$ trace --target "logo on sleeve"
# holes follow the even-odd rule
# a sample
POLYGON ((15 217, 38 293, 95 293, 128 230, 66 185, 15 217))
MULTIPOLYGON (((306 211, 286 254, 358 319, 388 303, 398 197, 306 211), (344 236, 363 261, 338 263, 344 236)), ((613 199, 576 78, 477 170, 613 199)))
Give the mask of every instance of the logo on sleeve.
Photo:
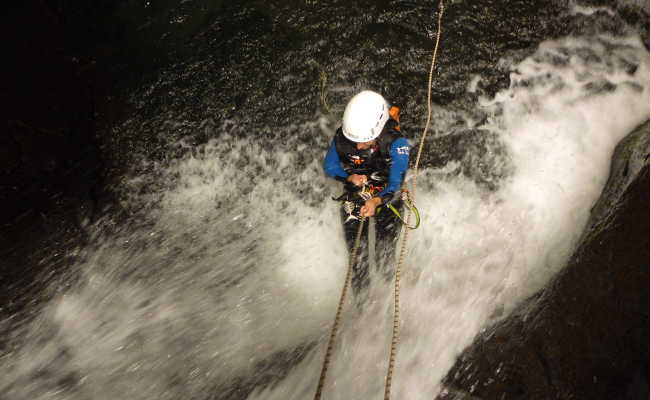
POLYGON ((404 155, 408 155, 410 150, 410 147, 408 146, 404 146, 402 147, 398 147, 396 148, 397 154, 404 155))

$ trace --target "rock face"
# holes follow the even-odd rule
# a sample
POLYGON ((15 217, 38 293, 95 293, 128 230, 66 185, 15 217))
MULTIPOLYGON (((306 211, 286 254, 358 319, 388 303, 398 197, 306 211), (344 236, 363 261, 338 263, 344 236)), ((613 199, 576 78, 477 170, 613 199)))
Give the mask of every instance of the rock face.
POLYGON ((78 59, 66 51, 67 46, 63 28, 49 8, 38 2, 27 2, 10 7, 9 13, 13 34, 7 54, 7 121, 6 134, 0 136, 0 221, 3 225, 13 223, 17 218, 28 214, 41 214, 41 218, 47 218, 53 204, 70 195, 86 197, 86 193, 97 178, 95 174, 99 167, 99 155, 95 135, 94 103, 90 85, 81 76, 83 66, 78 59))
POLYGON ((547 287, 519 306, 513 314, 485 331, 465 350, 447 376, 439 400, 464 399, 591 399, 605 399, 646 400, 650 398, 650 254, 650 120, 630 135, 617 147, 609 179, 603 194, 593 209, 591 219, 579 245, 568 264, 547 287))
POLYGON ((91 63, 80 60, 70 48, 71 38, 67 37, 64 21, 55 12, 52 2, 26 1, 5 6, 5 21, 11 35, 5 54, 7 119, 4 134, 0 135, 0 305, 0 319, 21 311, 27 302, 32 301, 38 291, 36 275, 42 272, 39 262, 44 258, 62 260, 62 243, 79 232, 80 222, 92 216, 96 208, 98 191, 102 187, 103 165, 96 135, 97 88, 92 79, 94 72, 91 63))

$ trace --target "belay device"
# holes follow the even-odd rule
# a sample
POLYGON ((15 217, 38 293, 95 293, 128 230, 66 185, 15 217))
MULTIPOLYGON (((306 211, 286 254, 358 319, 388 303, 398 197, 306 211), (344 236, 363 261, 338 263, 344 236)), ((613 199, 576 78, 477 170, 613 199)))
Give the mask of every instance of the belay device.
MULTIPOLYGON (((366 201, 370 199, 376 194, 383 190, 383 186, 377 186, 372 183, 368 183, 359 188, 353 187, 337 198, 333 198, 333 200, 342 202, 343 211, 348 215, 344 223, 361 219, 360 211, 366 201)), ((419 212, 412 202, 408 190, 403 189, 396 193, 390 201, 382 205, 377 208, 377 214, 381 213, 384 208, 391 210, 401 222, 405 224, 407 228, 412 229, 418 228, 420 224, 420 217, 419 212), (396 205, 400 201, 415 215, 415 223, 412 227, 405 221, 396 205)), ((371 180, 378 180, 379 177, 371 176, 371 180)))

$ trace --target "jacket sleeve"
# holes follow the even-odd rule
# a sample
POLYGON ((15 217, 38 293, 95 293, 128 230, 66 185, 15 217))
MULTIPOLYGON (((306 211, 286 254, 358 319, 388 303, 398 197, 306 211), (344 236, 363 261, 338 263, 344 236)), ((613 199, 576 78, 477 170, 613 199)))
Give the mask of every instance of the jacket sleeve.
POLYGON ((341 161, 337 152, 335 142, 333 139, 332 142, 328 150, 324 160, 323 167, 326 174, 331 177, 335 179, 340 181, 345 182, 349 175, 343 168, 341 165, 341 161))
POLYGON ((404 179, 407 168, 408 170, 410 146, 406 138, 400 137, 394 141, 391 145, 389 152, 392 162, 389 170, 388 183, 386 187, 377 195, 383 198, 390 196, 395 192, 399 190, 404 179))

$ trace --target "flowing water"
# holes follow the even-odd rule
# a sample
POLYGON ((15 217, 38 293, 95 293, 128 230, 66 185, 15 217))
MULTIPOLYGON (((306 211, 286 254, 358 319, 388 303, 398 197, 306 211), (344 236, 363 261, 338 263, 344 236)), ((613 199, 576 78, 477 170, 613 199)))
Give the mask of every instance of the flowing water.
MULTIPOLYGON (((0 362, 0 394, 6 399, 305 399, 313 397, 348 261, 336 203, 328 199, 341 189, 322 175, 321 161, 346 100, 363 87, 378 90, 405 108, 403 126, 414 144, 421 129, 434 10, 430 4, 359 5, 350 9, 341 3, 320 5, 304 4, 229 7, 190 45, 196 51, 162 71, 155 79, 132 92, 133 114, 109 133, 128 142, 131 150, 124 158, 130 170, 116 186, 122 207, 130 213, 126 220, 109 216, 88 226, 88 243, 68 251, 69 269, 53 282, 45 303, 30 322, 12 331, 0 362), (332 110, 320 107, 320 76, 326 77, 324 93, 332 110)), ((434 138, 428 141, 416 196, 423 224, 410 235, 402 286, 401 335, 393 386, 393 398, 430 399, 457 356, 486 325, 508 314, 515 304, 542 287, 570 256, 606 181, 615 144, 650 116, 650 56, 635 28, 621 21, 615 8, 595 8, 571 3, 539 17, 548 23, 568 22, 572 29, 541 37, 540 42, 503 52, 491 69, 481 70, 487 55, 468 60, 469 70, 451 64, 466 45, 451 21, 440 59, 441 78, 436 95, 434 138)), ((323 398, 340 399, 380 398, 383 392, 392 324, 391 282, 385 271, 371 271, 370 286, 347 302, 323 398)), ((458 22, 474 8, 453 2, 446 17, 458 22)))

